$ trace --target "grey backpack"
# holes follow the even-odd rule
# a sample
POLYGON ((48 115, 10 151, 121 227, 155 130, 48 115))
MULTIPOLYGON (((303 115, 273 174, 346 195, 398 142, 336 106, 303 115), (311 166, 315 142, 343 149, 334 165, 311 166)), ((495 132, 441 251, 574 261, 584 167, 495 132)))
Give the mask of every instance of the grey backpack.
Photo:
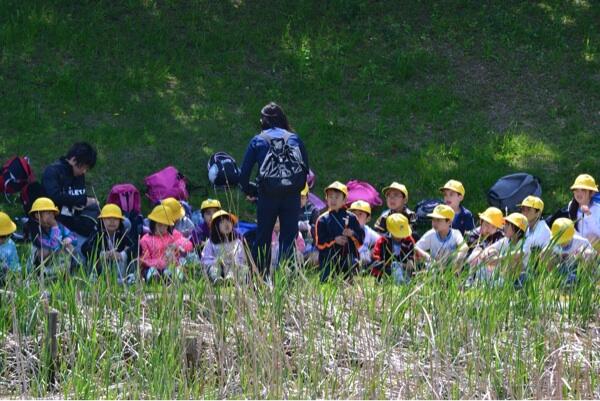
POLYGON ((489 205, 494 206, 508 213, 518 211, 518 206, 528 195, 533 195, 541 198, 542 190, 540 179, 527 173, 515 173, 501 178, 489 189, 487 196, 489 205))

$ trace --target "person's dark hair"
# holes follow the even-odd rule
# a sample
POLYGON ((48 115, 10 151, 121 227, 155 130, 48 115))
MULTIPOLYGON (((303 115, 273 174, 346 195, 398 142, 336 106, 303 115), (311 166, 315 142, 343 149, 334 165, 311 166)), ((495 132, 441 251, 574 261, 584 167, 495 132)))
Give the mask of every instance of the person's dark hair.
POLYGON ((284 112, 282 108, 274 102, 270 102, 261 109, 261 129, 265 130, 273 128, 280 128, 292 132, 292 129, 284 112))
POLYGON ((87 165, 90 169, 95 166, 97 158, 97 152, 89 143, 85 142, 77 142, 71 146, 71 147, 64 158, 69 159, 74 158, 76 163, 80 165, 87 165))
MULTIPOLYGON (((156 222, 152 220, 149 220, 149 225, 150 233, 151 235, 155 235, 156 222)), ((174 227, 172 226, 168 226, 167 232, 168 230, 169 234, 172 234, 173 232, 174 227)))
POLYGON ((521 228, 514 224, 510 222, 506 222, 512 226, 513 230, 515 233, 515 242, 522 239, 525 235, 525 230, 524 232, 521 228))
POLYGON ((233 223, 233 222, 229 216, 220 216, 211 221, 210 228, 210 239, 213 244, 219 244, 225 242, 229 242, 233 241, 236 237, 235 230, 232 230, 232 232, 226 236, 224 236, 220 233, 218 228, 219 222, 223 219, 228 219, 233 223))

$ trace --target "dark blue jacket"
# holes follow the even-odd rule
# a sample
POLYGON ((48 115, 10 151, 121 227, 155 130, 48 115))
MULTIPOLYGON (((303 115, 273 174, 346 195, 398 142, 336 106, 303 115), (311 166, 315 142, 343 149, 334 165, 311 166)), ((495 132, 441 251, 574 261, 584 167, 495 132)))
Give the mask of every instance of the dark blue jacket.
POLYGON ((469 210, 465 208, 461 204, 460 208, 460 212, 455 214, 454 219, 452 223, 452 228, 459 230, 463 235, 467 231, 472 231, 475 227, 473 215, 469 210))
MULTIPOLYGON (((259 132, 250 142, 247 148, 241 168, 240 179, 240 184, 243 190, 246 194, 254 196, 257 195, 249 183, 251 174, 255 164, 258 164, 259 168, 262 164, 267 154, 270 145, 265 139, 261 137, 259 132)), ((294 132, 290 138, 289 137, 288 143, 297 145, 300 149, 307 172, 309 168, 308 159, 305 147, 302 141, 294 132)), ((263 131, 272 137, 279 138, 283 137, 287 131, 279 128, 275 128, 263 131)))
POLYGON ((343 268, 347 268, 358 262, 359 254, 358 250, 362 245, 365 236, 364 231, 354 214, 345 209, 341 209, 336 211, 328 211, 320 215, 316 222, 315 233, 315 242, 319 252, 319 262, 321 267, 325 267, 328 263, 338 264, 343 268), (335 243, 335 238, 341 235, 345 228, 349 228, 354 231, 355 235, 349 239, 347 245, 341 246, 335 243))
POLYGON ((72 166, 67 162, 65 158, 60 158, 59 160, 46 167, 43 173, 42 180, 42 185, 46 194, 57 206, 60 210, 63 206, 70 209, 73 214, 73 208, 82 208, 86 206, 87 199, 85 175, 78 176, 74 176, 72 166))

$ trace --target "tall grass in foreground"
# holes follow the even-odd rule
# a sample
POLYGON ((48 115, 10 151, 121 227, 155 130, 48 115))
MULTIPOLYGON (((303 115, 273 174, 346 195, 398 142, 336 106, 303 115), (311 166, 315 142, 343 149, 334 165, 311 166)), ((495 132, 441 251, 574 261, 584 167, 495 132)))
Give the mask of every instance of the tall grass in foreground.
POLYGON ((289 275, 279 272, 273 288, 262 286, 213 286, 203 279, 165 285, 121 287, 111 278, 103 276, 95 283, 82 276, 49 282, 19 276, 10 278, 0 303, 0 395, 42 397, 54 394, 71 398, 397 398, 600 398, 600 299, 596 273, 587 265, 575 286, 565 287, 563 277, 542 267, 519 291, 511 283, 465 286, 466 276, 457 277, 451 270, 420 272, 409 285, 375 284, 370 277, 357 278, 352 286, 342 282, 320 284, 315 272, 305 271, 289 275), (48 346, 47 312, 51 307, 59 311, 57 365, 53 372, 48 346))

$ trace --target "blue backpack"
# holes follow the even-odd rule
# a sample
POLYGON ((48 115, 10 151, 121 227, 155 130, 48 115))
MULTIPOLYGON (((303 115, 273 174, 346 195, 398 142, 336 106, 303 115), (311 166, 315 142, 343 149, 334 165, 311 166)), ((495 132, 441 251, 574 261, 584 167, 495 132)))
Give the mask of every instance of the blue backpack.
POLYGON ((518 206, 527 196, 532 195, 540 198, 542 194, 542 189, 540 179, 534 176, 526 173, 517 173, 502 177, 492 186, 488 192, 487 197, 489 205, 496 207, 506 213, 514 212, 518 211, 518 206))

